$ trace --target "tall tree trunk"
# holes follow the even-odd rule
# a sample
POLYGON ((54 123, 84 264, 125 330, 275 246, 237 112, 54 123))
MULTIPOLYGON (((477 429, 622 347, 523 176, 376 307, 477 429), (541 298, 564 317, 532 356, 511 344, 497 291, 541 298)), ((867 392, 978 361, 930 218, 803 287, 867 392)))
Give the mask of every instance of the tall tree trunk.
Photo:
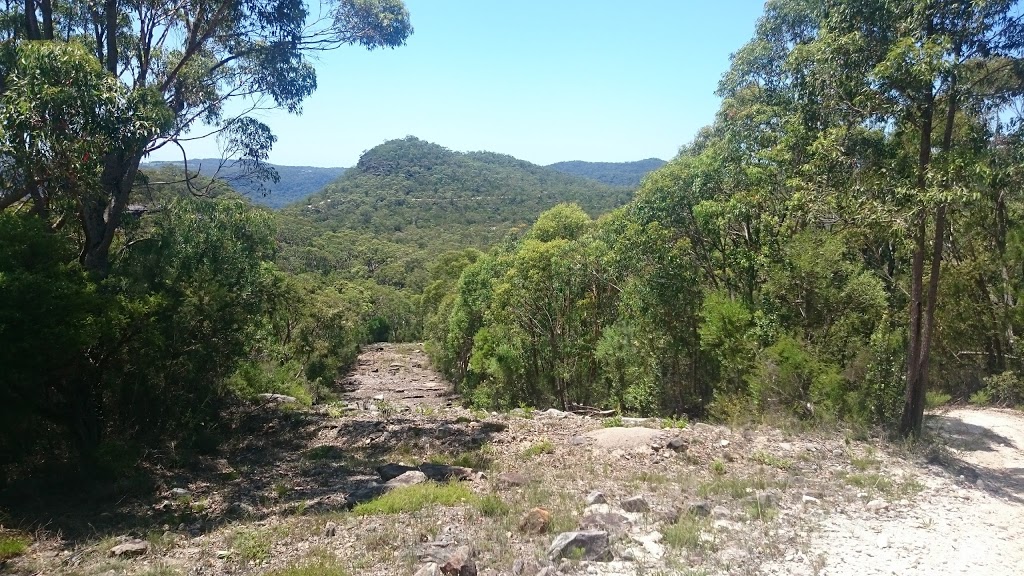
POLYGON ((110 272, 109 252, 120 223, 120 219, 128 203, 133 184, 137 175, 142 155, 140 144, 130 151, 121 150, 109 152, 104 159, 104 167, 101 175, 100 184, 103 193, 83 198, 79 207, 80 214, 85 234, 85 240, 80 260, 84 267, 96 277, 103 278, 110 272))
MULTIPOLYGON (((927 362, 922 360, 930 347, 925 342, 928 338, 924 292, 924 266, 927 247, 927 213, 923 208, 917 216, 917 228, 914 235, 914 249, 912 259, 909 321, 909 332, 906 385, 903 411, 900 424, 900 433, 905 436, 919 436, 922 427, 925 392, 927 385, 927 362)), ((931 160, 933 119, 934 113, 934 95, 929 88, 921 113, 917 185, 918 193, 923 196, 927 187, 927 178, 931 160)))

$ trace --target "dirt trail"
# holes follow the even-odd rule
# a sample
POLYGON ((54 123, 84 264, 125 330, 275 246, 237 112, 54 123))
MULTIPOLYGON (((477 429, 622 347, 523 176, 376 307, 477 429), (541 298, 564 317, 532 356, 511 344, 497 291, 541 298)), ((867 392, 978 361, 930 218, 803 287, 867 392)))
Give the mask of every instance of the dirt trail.
MULTIPOLYGON (((822 575, 927 575, 982 574, 990 576, 1019 575, 1024 565, 1024 447, 1024 416, 1018 412, 990 409, 957 408, 929 416, 928 426, 947 447, 947 452, 934 454, 924 466, 904 464, 905 472, 913 475, 926 487, 912 502, 893 503, 892 507, 878 513, 867 511, 834 515, 823 521, 810 548, 825 560, 816 573, 822 575)), ((789 569, 789 573, 814 572, 789 569)))
POLYGON ((427 407, 434 408, 451 405, 455 397, 450 391, 451 387, 440 374, 430 368, 429 362, 421 344, 403 344, 379 343, 367 347, 360 355, 356 366, 342 382, 345 398, 350 402, 366 406, 381 402, 396 404, 404 408, 427 407))

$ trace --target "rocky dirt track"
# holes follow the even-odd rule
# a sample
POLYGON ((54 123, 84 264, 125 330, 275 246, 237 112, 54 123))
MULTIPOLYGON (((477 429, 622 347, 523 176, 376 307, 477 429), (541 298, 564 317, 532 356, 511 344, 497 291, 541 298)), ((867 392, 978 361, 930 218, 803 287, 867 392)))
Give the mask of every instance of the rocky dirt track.
POLYGON ((368 346, 353 373, 342 381, 337 401, 307 409, 274 397, 239 416, 234 440, 214 455, 198 457, 187 471, 151 470, 157 481, 151 489, 104 505, 75 496, 59 505, 7 498, 0 532, 16 528, 34 540, 27 553, 0 563, 0 573, 101 575, 272 574, 276 576, 473 574, 526 576, 562 574, 819 574, 824 575, 923 574, 1019 574, 1024 561, 1024 416, 1012 411, 955 409, 929 417, 932 443, 910 449, 845 429, 800 431, 794 425, 726 427, 698 423, 679 428, 659 420, 600 420, 561 412, 516 410, 506 414, 474 412, 461 407, 416 344, 368 346), (398 509, 386 514, 374 503, 397 485, 408 485, 444 502, 413 509, 405 491, 398 509), (448 483, 421 483, 431 477, 448 483))

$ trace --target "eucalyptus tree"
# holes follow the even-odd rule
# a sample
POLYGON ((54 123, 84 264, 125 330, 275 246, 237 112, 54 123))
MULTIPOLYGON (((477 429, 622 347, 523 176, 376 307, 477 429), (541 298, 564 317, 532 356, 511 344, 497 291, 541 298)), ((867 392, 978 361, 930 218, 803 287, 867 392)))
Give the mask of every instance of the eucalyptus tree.
MULTIPOLYGON (((33 196, 43 199, 35 205, 46 208, 59 194, 73 194, 74 215, 81 224, 81 263, 98 277, 108 274, 109 254, 143 157, 156 149, 207 136, 220 137, 223 148, 269 179, 274 176, 264 164, 275 138, 270 128, 251 114, 258 109, 279 108, 299 114, 303 100, 315 90, 318 81, 311 59, 317 53, 355 44, 370 49, 401 46, 412 32, 407 10, 401 0, 328 0, 311 4, 301 0, 196 0, 80 1, 28 0, 11 6, 0 31, 6 46, 20 46, 28 42, 47 42, 67 47, 67 53, 77 59, 80 45, 107 73, 107 97, 84 103, 77 111, 109 122, 123 118, 123 129, 105 141, 103 148, 77 158, 77 173, 91 172, 95 177, 96 190, 65 186, 47 173, 55 168, 47 149, 59 146, 61 134, 36 129, 29 138, 24 130, 3 131, 5 155, 15 160, 4 165, 22 185, 0 191, 0 207, 14 205, 33 196), (23 150, 37 142, 42 143, 29 163, 16 162, 21 156, 6 151, 23 150)), ((61 117, 43 116, 45 129, 77 121, 74 107, 65 107, 61 117)), ((68 90, 67 78, 51 75, 35 80, 54 91, 68 90)), ((18 78, 5 76, 0 91, 16 90, 18 78)), ((16 67, 17 58, 9 51, 5 73, 16 67)), ((87 130, 77 137, 88 141, 94 134, 87 130)), ((63 215, 43 214, 56 221, 63 215)))
POLYGON ((915 436, 921 430, 944 251, 948 243, 951 211, 974 201, 984 169, 976 136, 980 130, 989 145, 1002 125, 1018 126, 1024 47, 1024 24, 1020 8, 1014 0, 980 0, 824 1, 780 0, 768 3, 755 38, 736 55, 731 90, 753 90, 774 94, 796 111, 797 125, 804 135, 812 135, 799 178, 802 187, 844 210, 839 217, 873 220, 893 229, 909 256, 908 325, 905 402, 900 427, 902 433, 915 436))

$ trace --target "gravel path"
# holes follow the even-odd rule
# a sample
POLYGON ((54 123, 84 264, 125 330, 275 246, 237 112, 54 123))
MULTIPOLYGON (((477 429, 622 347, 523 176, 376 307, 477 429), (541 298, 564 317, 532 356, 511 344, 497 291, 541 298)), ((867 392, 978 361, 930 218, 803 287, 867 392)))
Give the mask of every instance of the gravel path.
POLYGON ((948 447, 948 454, 929 459, 930 464, 922 467, 907 465, 906 472, 915 475, 926 488, 910 503, 893 503, 892 507, 875 512, 864 510, 833 515, 823 521, 811 545, 811 556, 820 558, 817 566, 783 566, 781 571, 793 574, 812 573, 824 576, 911 575, 943 575, 964 574, 994 576, 1020 575, 1024 569, 1024 417, 1020 412, 989 409, 957 408, 929 417, 929 427, 940 436, 948 447))

